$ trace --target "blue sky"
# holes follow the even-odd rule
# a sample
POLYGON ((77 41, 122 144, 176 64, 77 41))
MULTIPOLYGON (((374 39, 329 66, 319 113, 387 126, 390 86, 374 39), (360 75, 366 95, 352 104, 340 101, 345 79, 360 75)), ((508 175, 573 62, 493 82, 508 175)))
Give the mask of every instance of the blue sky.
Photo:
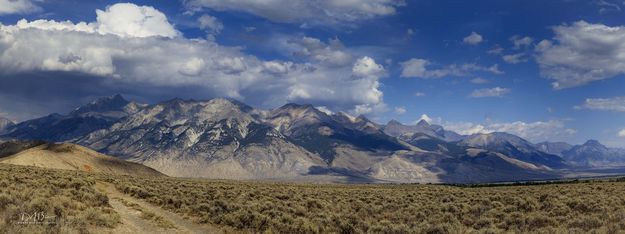
POLYGON ((231 97, 261 108, 274 108, 288 102, 310 103, 333 112, 344 111, 355 115, 363 114, 380 123, 395 119, 405 123, 413 123, 422 118, 462 133, 508 131, 536 142, 545 140, 581 143, 588 139, 597 139, 608 145, 625 147, 625 4, 619 0, 506 1, 374 0, 349 1, 327 0, 308 1, 256 0, 119 1, 0 0, 0 95, 0 115, 19 121, 55 112, 65 112, 96 97, 119 93, 140 102, 154 102, 176 97, 200 99, 216 97, 231 97))

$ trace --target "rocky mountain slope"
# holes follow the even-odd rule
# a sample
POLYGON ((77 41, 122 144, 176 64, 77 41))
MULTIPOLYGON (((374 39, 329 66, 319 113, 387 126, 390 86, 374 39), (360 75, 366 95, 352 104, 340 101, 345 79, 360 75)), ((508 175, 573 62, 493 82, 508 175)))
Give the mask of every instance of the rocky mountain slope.
POLYGON ((70 170, 76 170, 99 173, 103 173, 123 175, 154 176, 164 176, 163 174, 153 169, 140 164, 126 161, 102 154, 81 146, 65 143, 58 144, 41 142, 28 142, 11 141, 0 144, 0 163, 27 166, 34 166, 48 168, 70 170))
POLYGON ((0 137, 6 139, 20 139, 75 143, 118 158, 147 165, 171 176, 228 179, 253 179, 291 181, 334 182, 407 182, 432 183, 449 182, 458 183, 542 179, 559 177, 557 170, 575 165, 578 160, 571 162, 519 137, 504 133, 478 134, 465 137, 422 120, 415 125, 404 125, 393 120, 386 125, 379 125, 362 116, 355 117, 345 113, 327 114, 310 105, 288 104, 272 110, 259 110, 234 100, 217 98, 203 101, 175 99, 149 105, 130 102, 117 95, 100 99, 78 108, 66 115, 57 114, 20 123, 10 128, 8 133, 0 137))
POLYGON ((133 161, 154 167, 166 174, 174 176, 237 179, 289 178, 307 173, 307 169, 313 165, 324 164, 319 157, 288 141, 279 131, 262 124, 257 120, 259 113, 244 104, 224 99, 216 99, 200 102, 176 99, 146 107, 106 129, 96 131, 78 140, 79 144, 133 161))

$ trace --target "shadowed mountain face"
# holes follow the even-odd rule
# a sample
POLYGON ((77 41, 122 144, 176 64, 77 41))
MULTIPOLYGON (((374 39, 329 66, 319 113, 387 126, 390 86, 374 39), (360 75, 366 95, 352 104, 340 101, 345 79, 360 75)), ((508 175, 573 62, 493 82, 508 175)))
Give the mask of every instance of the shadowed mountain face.
POLYGON ((595 140, 590 140, 582 145, 577 145, 572 147, 568 150, 562 151, 563 158, 577 166, 590 167, 600 167, 621 166, 625 165, 625 149, 608 148, 595 140))
POLYGON ((11 121, 7 119, 0 116, 0 134, 4 133, 9 128, 15 124, 11 121))
POLYGON ((121 118, 127 112, 123 110, 131 103, 125 99, 120 95, 119 94, 109 97, 105 97, 92 102, 86 105, 80 107, 71 112, 70 115, 83 115, 91 113, 98 115, 104 115, 109 114, 113 115, 117 113, 121 118))
MULTIPOLYGON (((229 179, 254 179, 292 181, 338 182, 460 182, 486 182, 554 178, 558 176, 557 169, 567 167, 567 162, 561 157, 548 153, 542 148, 511 134, 497 133, 463 136, 424 121, 411 126, 392 121, 385 125, 379 125, 362 116, 354 117, 344 113, 328 114, 308 105, 288 104, 270 111, 259 110, 233 100, 219 98, 203 101, 175 99, 151 105, 146 105, 129 102, 117 95, 96 100, 65 115, 54 114, 43 118, 22 122, 10 128, 2 138, 72 142, 123 159, 147 165, 171 176, 229 179)), ((572 156, 573 163, 582 162, 572 156)))
POLYGON ((19 141, 11 140, 6 142, 0 143, 0 158, 2 158, 13 155, 27 149, 42 145, 46 143, 43 141, 19 141))
POLYGON ((558 156, 549 154, 539 150, 531 143, 517 136, 511 134, 496 132, 497 133, 483 134, 477 134, 469 136, 459 143, 459 145, 475 148, 484 149, 496 152, 501 153, 512 158, 537 165, 543 165, 552 168, 562 168, 566 166, 565 160, 558 156))
POLYGON ((270 112, 265 122, 277 129, 292 141, 310 151, 318 154, 322 156, 326 162, 332 162, 337 155, 333 147, 344 145, 349 146, 364 151, 374 152, 381 151, 389 151, 389 152, 408 149, 394 138, 390 137, 379 130, 370 121, 363 117, 354 118, 343 113, 336 115, 330 116, 325 113, 320 111, 309 105, 288 104, 270 112))
POLYGON ((108 97, 104 97, 86 105, 78 108, 67 115, 53 114, 40 118, 26 121, 9 127, 5 129, 5 137, 28 140, 45 140, 54 142, 71 141, 97 130, 107 128, 122 118, 137 111, 142 106, 132 102, 128 102, 119 95, 108 97))

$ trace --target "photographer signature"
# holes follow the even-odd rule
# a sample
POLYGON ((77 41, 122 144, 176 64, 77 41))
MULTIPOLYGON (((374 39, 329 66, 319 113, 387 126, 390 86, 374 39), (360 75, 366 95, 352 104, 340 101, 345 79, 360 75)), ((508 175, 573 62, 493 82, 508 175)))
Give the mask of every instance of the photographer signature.
POLYGON ((56 216, 52 215, 47 215, 43 212, 35 212, 31 213, 22 213, 18 215, 19 220, 18 220, 17 224, 55 224, 56 222, 56 216))

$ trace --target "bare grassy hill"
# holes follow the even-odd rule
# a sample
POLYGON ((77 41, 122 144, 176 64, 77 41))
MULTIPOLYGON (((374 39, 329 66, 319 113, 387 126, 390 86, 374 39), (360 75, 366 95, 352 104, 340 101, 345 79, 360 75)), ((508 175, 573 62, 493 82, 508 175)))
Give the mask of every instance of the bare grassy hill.
POLYGON ((25 147, 12 146, 19 149, 11 155, 0 159, 0 163, 28 166, 34 166, 54 169, 75 170, 98 173, 103 173, 125 175, 150 176, 164 176, 163 174, 151 168, 137 163, 129 162, 99 153, 84 147, 72 144, 62 143, 63 144, 45 143, 41 143, 35 144, 34 143, 21 145, 25 147))

